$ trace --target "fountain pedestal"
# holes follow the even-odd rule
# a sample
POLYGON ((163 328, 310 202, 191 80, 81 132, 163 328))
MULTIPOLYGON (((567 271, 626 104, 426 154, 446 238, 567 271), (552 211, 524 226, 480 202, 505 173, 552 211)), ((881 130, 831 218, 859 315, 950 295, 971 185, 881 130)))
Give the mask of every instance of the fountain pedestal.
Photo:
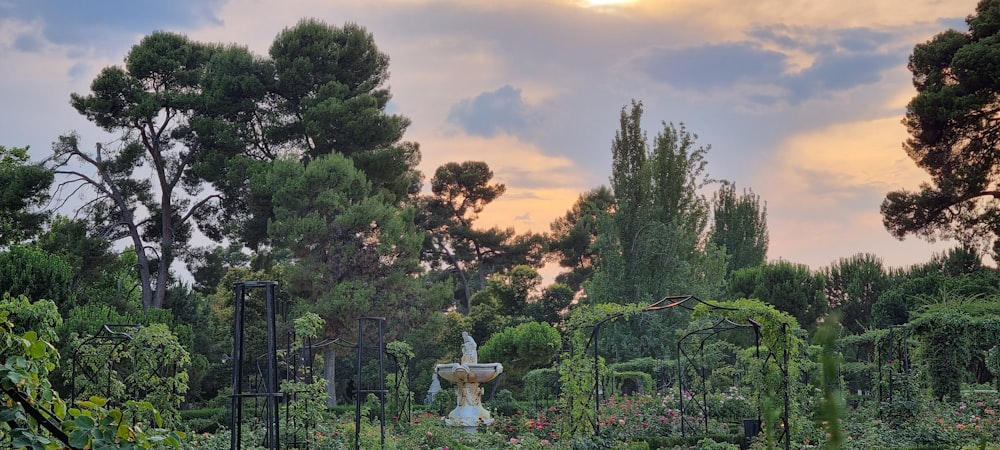
POLYGON ((435 373, 441 378, 457 384, 455 388, 457 403, 456 407, 445 420, 447 424, 451 426, 462 427, 468 431, 474 431, 478 425, 492 423, 493 419, 489 411, 482 406, 482 400, 483 390, 479 384, 489 382, 496 378, 504 370, 501 363, 478 363, 478 356, 476 352, 476 344, 468 334, 463 331, 463 355, 461 363, 439 364, 435 366, 435 373))

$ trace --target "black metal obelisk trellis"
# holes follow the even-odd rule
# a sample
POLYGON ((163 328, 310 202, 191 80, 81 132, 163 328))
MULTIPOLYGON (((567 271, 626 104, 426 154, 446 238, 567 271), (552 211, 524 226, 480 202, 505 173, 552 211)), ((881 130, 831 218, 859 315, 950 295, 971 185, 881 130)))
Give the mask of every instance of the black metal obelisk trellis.
POLYGON ((231 403, 231 450, 241 450, 244 403, 245 399, 265 400, 265 411, 263 419, 266 432, 265 448, 269 450, 277 450, 279 438, 278 405, 280 398, 277 363, 276 298, 277 283, 273 281, 248 281, 235 283, 234 287, 235 299, 233 342, 233 369, 231 403), (263 383, 250 383, 253 374, 244 374, 244 366, 251 366, 246 353, 246 297, 249 289, 264 289, 266 336, 265 370, 262 377, 263 383))
POLYGON ((358 322, 358 341, 356 346, 357 358, 357 370, 355 404, 355 449, 360 450, 360 435, 362 420, 362 405, 367 399, 367 394, 375 394, 379 400, 380 444, 381 448, 385 448, 385 402, 387 390, 385 384, 384 361, 385 348, 384 337, 384 317, 359 317, 358 322), (365 383, 363 379, 363 369, 367 358, 371 357, 365 350, 376 352, 378 379, 373 383, 365 383), (374 326, 376 334, 373 342, 366 343, 366 330, 374 326))

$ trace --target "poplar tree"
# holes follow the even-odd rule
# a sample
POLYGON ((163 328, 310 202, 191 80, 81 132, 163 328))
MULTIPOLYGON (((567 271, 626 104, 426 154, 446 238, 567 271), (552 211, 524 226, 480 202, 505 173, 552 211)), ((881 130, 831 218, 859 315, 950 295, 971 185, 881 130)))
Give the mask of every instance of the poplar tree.
POLYGON ((650 147, 641 125, 642 103, 633 101, 630 110, 621 109, 620 127, 612 144, 612 171, 611 184, 615 201, 612 213, 602 216, 599 236, 595 243, 598 256, 597 270, 588 290, 588 297, 595 297, 598 301, 622 303, 651 302, 668 295, 683 294, 710 295, 720 289, 724 271, 724 253, 706 242, 709 202, 698 190, 708 183, 705 157, 710 147, 696 146, 697 136, 687 131, 685 127, 665 123, 650 147))
POLYGON ((751 191, 744 191, 741 195, 737 195, 735 183, 723 182, 713 198, 712 226, 708 241, 725 250, 727 255, 726 276, 739 269, 758 266, 765 263, 769 240, 766 219, 766 205, 761 205, 760 198, 751 191))
MULTIPOLYGON (((594 243, 597 263, 592 281, 585 285, 586 303, 651 303, 669 295, 691 294, 704 298, 715 297, 721 288, 725 273, 725 252, 707 242, 709 202, 698 190, 708 183, 705 157, 709 147, 695 145, 698 138, 684 127, 665 123, 650 147, 641 124, 643 111, 641 102, 632 101, 631 109, 621 108, 620 128, 612 142, 612 169, 611 184, 615 201, 609 213, 601 215, 598 220, 598 236, 594 243)), ((663 336, 680 325, 681 315, 652 315, 649 320, 612 324, 619 339, 602 341, 603 351, 625 358, 639 356, 670 357, 671 350, 649 336, 663 336)))

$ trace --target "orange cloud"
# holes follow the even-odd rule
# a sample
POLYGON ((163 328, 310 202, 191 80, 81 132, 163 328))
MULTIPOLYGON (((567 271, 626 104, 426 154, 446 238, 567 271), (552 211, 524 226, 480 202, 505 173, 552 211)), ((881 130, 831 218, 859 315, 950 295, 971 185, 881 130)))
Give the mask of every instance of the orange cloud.
POLYGON ((486 207, 479 220, 480 226, 513 226, 520 232, 528 231, 545 232, 553 220, 566 212, 581 193, 593 187, 580 182, 586 178, 571 159, 549 156, 537 147, 507 135, 485 138, 460 134, 452 135, 415 133, 407 137, 420 142, 424 158, 420 166, 428 181, 438 167, 449 162, 461 162, 469 160, 485 161, 494 172, 494 182, 506 184, 507 190, 503 196, 486 207))

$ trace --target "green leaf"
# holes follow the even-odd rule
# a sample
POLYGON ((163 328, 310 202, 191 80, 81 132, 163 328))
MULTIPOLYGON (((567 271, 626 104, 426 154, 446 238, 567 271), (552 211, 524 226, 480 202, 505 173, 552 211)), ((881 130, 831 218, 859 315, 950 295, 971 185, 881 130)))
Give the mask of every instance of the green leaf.
POLYGON ((23 412, 18 409, 12 408, 2 408, 0 411, 0 422, 9 422, 17 420, 26 420, 23 412))
POLYGON ((95 423, 94 419, 87 415, 83 414, 76 417, 73 421, 77 430, 93 430, 95 423))
POLYGON ((34 359, 41 359, 45 355, 47 347, 45 342, 36 340, 31 343, 29 350, 29 355, 34 359))
POLYGON ((69 435, 69 440, 68 444, 73 447, 80 448, 85 448, 90 442, 91 437, 89 432, 85 430, 73 430, 69 435))

